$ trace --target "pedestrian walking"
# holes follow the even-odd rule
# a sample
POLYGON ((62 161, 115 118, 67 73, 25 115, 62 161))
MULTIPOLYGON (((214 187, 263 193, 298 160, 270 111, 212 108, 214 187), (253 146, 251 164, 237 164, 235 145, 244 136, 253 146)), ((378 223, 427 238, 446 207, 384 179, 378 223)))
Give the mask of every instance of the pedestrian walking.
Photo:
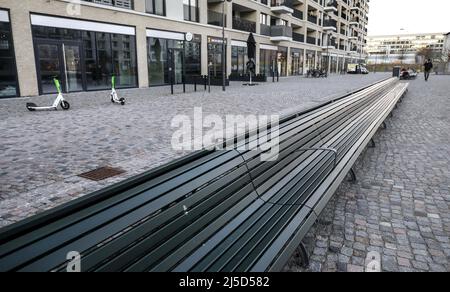
POLYGON ((425 62, 424 67, 425 81, 428 81, 431 71, 433 68, 433 64, 431 60, 432 59, 429 59, 425 62))

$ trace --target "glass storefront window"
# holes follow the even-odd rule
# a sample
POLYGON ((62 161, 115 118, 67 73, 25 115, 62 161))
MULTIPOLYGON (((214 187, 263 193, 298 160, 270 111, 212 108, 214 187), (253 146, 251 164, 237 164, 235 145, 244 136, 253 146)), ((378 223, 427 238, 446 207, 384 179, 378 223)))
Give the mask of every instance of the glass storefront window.
POLYGON ((185 67, 186 65, 185 71, 187 76, 200 76, 201 74, 201 43, 197 42, 186 42, 185 47, 185 67))
POLYGON ((0 98, 5 97, 13 97, 18 95, 17 73, 14 53, 10 22, 0 22, 0 98))
MULTIPOLYGON (((222 63, 222 52, 223 48, 222 44, 210 43, 208 45, 208 64, 212 64, 210 71, 211 76, 216 78, 224 76, 223 75, 223 73, 224 69, 222 63)), ((225 51, 226 53, 226 48, 225 51)))
POLYGON ((315 55, 316 55, 315 51, 306 50, 306 66, 305 71, 311 70, 316 68, 316 59, 315 55))
POLYGON ((303 75, 303 65, 304 57, 303 55, 304 51, 300 49, 291 49, 292 64, 291 67, 291 75, 303 75))
POLYGON ((232 46, 232 74, 243 75, 247 74, 246 73, 246 65, 248 61, 247 51, 247 47, 232 46))
POLYGON ((66 92, 89 90, 98 90, 109 89, 111 85, 111 75, 116 75, 116 88, 137 87, 137 70, 136 41, 135 36, 97 32, 36 26, 33 26, 33 35, 37 50, 38 62, 38 76, 40 80, 40 89, 43 94, 56 92, 51 80, 55 76, 61 79, 61 84, 66 92), (52 53, 51 59, 47 56, 50 48, 52 53))
POLYGON ((135 43, 130 36, 126 35, 113 34, 112 37, 113 66, 115 75, 118 75, 117 82, 121 87, 129 87, 134 86, 137 82, 137 76, 133 73, 137 71, 137 67, 133 61, 134 52, 136 51, 135 43))
POLYGON ((169 83, 168 72, 167 44, 167 40, 163 39, 153 38, 148 38, 148 49, 149 83, 151 85, 161 85, 169 83))
POLYGON ((277 64, 278 64, 277 68, 279 76, 287 76, 287 48, 279 48, 279 50, 277 53, 277 64))
POLYGON ((277 52, 278 51, 261 49, 260 52, 260 74, 265 75, 269 77, 272 76, 272 68, 277 68, 277 52))
POLYGON ((166 85, 171 83, 171 76, 174 77, 174 83, 182 83, 185 76, 197 76, 201 75, 201 43, 196 41, 189 42, 151 37, 147 39, 148 64, 149 78, 149 82, 150 86, 166 85), (168 69, 172 67, 173 73, 168 69))

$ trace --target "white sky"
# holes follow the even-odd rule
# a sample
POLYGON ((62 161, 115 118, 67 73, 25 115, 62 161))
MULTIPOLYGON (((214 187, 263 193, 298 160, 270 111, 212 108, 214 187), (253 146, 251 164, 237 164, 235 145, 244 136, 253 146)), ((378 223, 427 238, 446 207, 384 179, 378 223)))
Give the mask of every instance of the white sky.
POLYGON ((369 19, 368 32, 369 36, 378 35, 392 35, 412 33, 431 33, 450 32, 450 0, 370 0, 369 5, 369 19))

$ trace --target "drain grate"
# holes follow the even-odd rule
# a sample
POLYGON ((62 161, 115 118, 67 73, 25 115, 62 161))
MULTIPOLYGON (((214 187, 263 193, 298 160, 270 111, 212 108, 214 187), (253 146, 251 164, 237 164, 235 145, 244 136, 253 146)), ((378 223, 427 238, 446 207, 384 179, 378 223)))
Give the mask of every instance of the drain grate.
POLYGON ((107 167, 103 167, 95 170, 78 175, 80 177, 94 181, 100 181, 120 175, 124 173, 125 173, 125 171, 121 169, 117 168, 107 167))

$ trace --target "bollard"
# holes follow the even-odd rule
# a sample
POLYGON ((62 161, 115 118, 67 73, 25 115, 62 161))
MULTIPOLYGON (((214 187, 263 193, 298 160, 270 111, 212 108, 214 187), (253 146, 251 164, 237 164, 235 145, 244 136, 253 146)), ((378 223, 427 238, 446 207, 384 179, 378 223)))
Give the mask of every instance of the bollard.
POLYGON ((197 76, 194 76, 194 91, 197 92, 197 76))
POLYGON ((211 75, 208 75, 208 92, 211 93, 211 75))
POLYGON ((183 79, 183 93, 186 93, 186 80, 184 76, 183 79))

